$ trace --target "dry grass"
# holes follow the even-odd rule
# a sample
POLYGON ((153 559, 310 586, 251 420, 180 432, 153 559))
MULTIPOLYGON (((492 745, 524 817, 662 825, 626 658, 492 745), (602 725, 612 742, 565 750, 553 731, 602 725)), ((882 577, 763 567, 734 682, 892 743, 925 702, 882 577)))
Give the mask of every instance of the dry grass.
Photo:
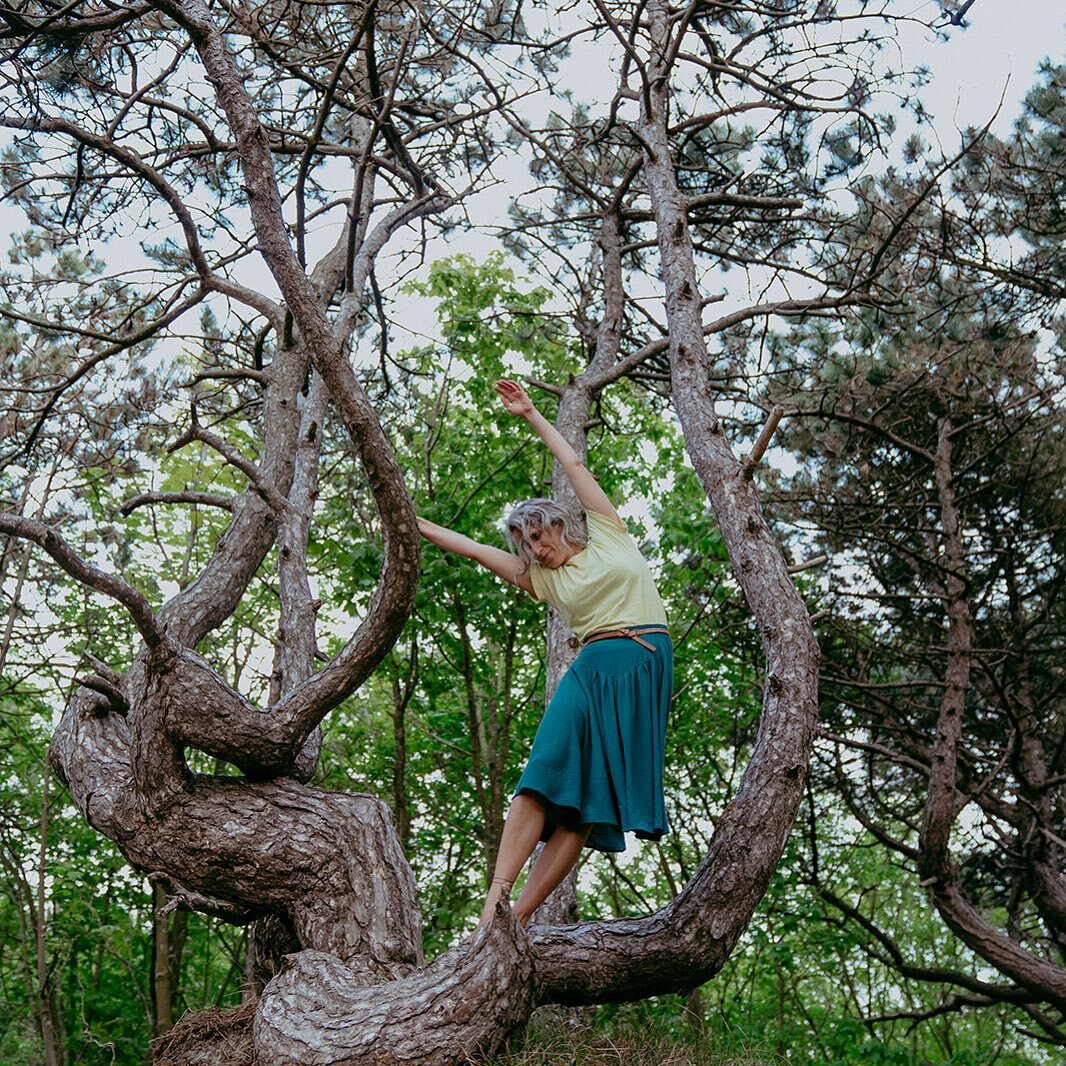
POLYGON ((234 1008, 211 1008, 188 1014, 168 1033, 154 1041, 152 1047, 154 1066, 253 1066, 255 1056, 252 1041, 252 1022, 258 1002, 253 1000, 234 1008))

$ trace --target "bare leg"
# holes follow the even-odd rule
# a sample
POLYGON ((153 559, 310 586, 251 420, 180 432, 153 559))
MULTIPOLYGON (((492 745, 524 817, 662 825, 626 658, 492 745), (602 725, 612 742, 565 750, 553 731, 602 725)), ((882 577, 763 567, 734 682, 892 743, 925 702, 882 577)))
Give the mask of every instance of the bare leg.
POLYGON ((587 825, 574 830, 560 827, 555 830, 538 857, 514 908, 514 915, 521 925, 525 925, 539 906, 560 883, 574 865, 587 839, 592 827, 587 825))
POLYGON ((510 807, 501 838, 494 874, 479 922, 479 927, 491 920, 497 901, 508 896, 512 885, 538 842, 544 826, 546 814, 544 806, 532 796, 521 794, 514 798, 510 807))

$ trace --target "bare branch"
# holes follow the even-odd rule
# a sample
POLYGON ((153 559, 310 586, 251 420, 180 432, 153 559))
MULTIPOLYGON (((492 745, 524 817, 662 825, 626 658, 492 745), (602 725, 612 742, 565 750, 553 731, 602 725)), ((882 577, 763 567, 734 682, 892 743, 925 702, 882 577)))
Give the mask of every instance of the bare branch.
POLYGON ((279 514, 284 513, 289 507, 287 499, 265 479, 258 467, 248 459, 235 447, 216 434, 202 426, 195 418, 195 413, 191 425, 167 449, 168 453, 172 453, 194 441, 205 443, 247 477, 255 491, 279 514))
POLYGON ((170 492, 159 491, 143 493, 126 500, 120 507, 120 514, 128 515, 138 508, 159 503, 170 504, 193 504, 220 508, 233 512, 235 504, 233 497, 214 493, 186 490, 170 492))
POLYGON ((149 339, 205 298, 206 292, 201 288, 192 296, 170 309, 168 313, 134 333, 122 338, 115 344, 88 358, 69 375, 64 381, 49 389, 51 395, 41 412, 25 443, 0 458, 0 467, 13 455, 29 453, 49 416, 63 393, 88 374, 91 369, 115 355, 142 341, 149 339))
POLYGON ((150 184, 170 208, 183 233, 190 256, 205 289, 220 292, 248 305, 273 321, 277 321, 278 309, 276 304, 259 293, 215 274, 207 259, 200 241, 198 230, 188 206, 174 187, 154 168, 148 164, 136 153, 118 144, 112 139, 98 135, 65 120, 43 116, 28 118, 0 115, 0 127, 30 131, 40 131, 64 134, 120 162, 131 172, 150 184))
POLYGON ((210 898, 185 887, 180 884, 168 873, 161 871, 148 872, 147 878, 150 883, 162 885, 168 898, 160 913, 165 915, 177 910, 183 910, 207 914, 220 918, 235 925, 243 925, 254 919, 259 913, 254 909, 227 901, 210 898))
POLYGON ((117 577, 90 565, 80 558, 66 541, 55 529, 43 522, 5 512, 0 514, 0 532, 32 541, 42 547, 59 565, 63 570, 82 584, 111 597, 121 603, 127 610, 148 646, 155 647, 163 641, 164 635, 150 604, 141 592, 117 577))
MULTIPOLYGON (((743 465, 742 476, 746 479, 751 479, 768 446, 784 413, 784 408, 777 404, 771 411, 757 440, 750 455, 743 465)), ((793 573, 798 571, 794 568, 790 568, 788 572, 793 573)), ((824 561, 826 557, 822 556, 820 561, 824 561)))
POLYGON ((115 29, 139 18, 153 9, 152 5, 146 3, 115 7, 109 4, 101 8, 92 8, 70 20, 63 18, 76 5, 71 4, 44 18, 31 18, 18 11, 6 7, 0 8, 0 19, 7 23, 11 29, 0 34, 0 40, 26 35, 31 37, 42 33, 52 37, 81 37, 87 34, 107 30, 115 29))

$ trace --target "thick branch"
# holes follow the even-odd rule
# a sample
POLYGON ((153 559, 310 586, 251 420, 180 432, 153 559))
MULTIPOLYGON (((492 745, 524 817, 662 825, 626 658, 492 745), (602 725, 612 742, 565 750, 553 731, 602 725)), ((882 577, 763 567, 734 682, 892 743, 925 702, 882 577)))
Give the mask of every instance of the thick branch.
POLYGON ((370 1066, 383 1063, 419 1062, 440 1066, 459 1066, 470 1061, 470 1051, 491 1056, 510 1032, 527 1020, 532 1009, 533 967, 526 936, 503 905, 489 927, 470 945, 451 950, 415 976, 367 988, 359 975, 326 954, 306 951, 290 958, 290 965, 267 986, 260 1001, 255 1032, 260 1061, 269 1066, 370 1066))
MULTIPOLYGON (((313 372, 308 392, 304 400, 294 475, 289 497, 289 507, 281 521, 278 534, 280 611, 279 625, 270 690, 270 703, 274 705, 283 693, 290 691, 312 674, 317 648, 315 622, 317 605, 312 596, 307 569, 307 545, 318 487, 318 471, 327 405, 326 389, 319 374, 313 372)), ((315 770, 321 745, 321 731, 315 730, 310 735, 296 761, 297 775, 308 780, 315 770)))
MULTIPOLYGON (((291 247, 282 217, 281 203, 267 135, 260 123, 238 67, 209 11, 200 0, 166 0, 162 6, 191 36, 233 131, 248 193, 249 206, 260 250, 299 329, 300 340, 326 384, 359 453, 382 521, 386 559, 366 618, 348 645, 332 662, 284 697, 274 710, 288 726, 296 750, 322 717, 360 684, 395 641, 410 610, 418 577, 418 537, 413 510, 399 467, 375 413, 345 356, 344 339, 337 337, 326 318, 322 300, 291 247)), ((211 743, 225 742, 223 723, 217 723, 211 743)))
MULTIPOLYGON (((253 484, 231 502, 234 518, 216 544, 213 555, 197 579, 166 604, 159 614, 170 635, 183 644, 194 647, 203 636, 230 616, 275 540, 277 511, 265 499, 258 486, 253 484)), ((262 424, 264 428, 262 456, 257 468, 260 480, 274 492, 285 494, 291 481, 299 418, 296 399, 307 375, 307 355, 299 349, 281 347, 265 372, 267 383, 264 396, 262 424)))
POLYGON ((969 685, 974 639, 974 626, 967 593, 965 557, 952 468, 952 419, 940 416, 935 468, 946 576, 944 582, 945 609, 948 619, 948 658, 945 673, 945 689, 940 703, 920 839, 919 872, 945 922, 964 942, 1017 983, 1037 993, 1058 1008, 1066 1011, 1066 970, 1021 948, 1015 941, 998 931, 979 913, 966 896, 950 852, 950 832, 956 816, 955 795, 957 753, 969 685))

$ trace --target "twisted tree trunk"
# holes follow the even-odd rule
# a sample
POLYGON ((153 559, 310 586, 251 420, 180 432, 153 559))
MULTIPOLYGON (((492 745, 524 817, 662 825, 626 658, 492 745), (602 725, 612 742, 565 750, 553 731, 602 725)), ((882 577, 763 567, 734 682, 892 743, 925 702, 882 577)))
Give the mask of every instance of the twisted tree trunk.
MULTIPOLYGON (((763 639, 767 664, 763 716, 753 757, 736 797, 723 814, 696 877, 671 904, 648 918, 519 930, 505 908, 475 942, 424 966, 414 881, 385 804, 370 796, 324 793, 297 780, 314 764, 314 731, 327 713, 359 686, 394 643, 411 609, 418 572, 418 536, 401 469, 345 354, 362 296, 349 251, 356 244, 366 265, 394 228, 449 201, 430 190, 392 213, 382 232, 355 234, 354 214, 333 254, 311 275, 288 239, 269 144, 222 31, 203 0, 161 0, 156 6, 187 31, 233 133, 259 249, 281 292, 281 303, 255 302, 279 337, 279 351, 263 377, 266 435, 258 466, 234 456, 250 485, 232 504, 234 519, 201 577, 155 615, 138 591, 81 563, 54 531, 30 520, 0 516, 0 530, 37 541, 72 575, 122 601, 139 626, 145 644, 125 677, 98 663, 99 676, 68 705, 53 740, 51 760, 86 818, 181 904, 238 922, 267 919, 299 946, 275 974, 276 959, 252 960, 264 984, 258 999, 198 1030, 195 1020, 177 1025, 159 1051, 166 1063, 254 1060, 260 1064, 459 1063, 495 1047, 539 1003, 596 1003, 693 988, 715 974, 736 944, 776 865, 800 800, 815 722, 817 651, 807 614, 763 519, 753 485, 720 431, 705 370, 706 349, 685 204, 678 190, 666 119, 674 32, 664 0, 650 2, 651 53, 643 68, 642 116, 638 128, 658 237, 669 325, 675 401, 694 466, 706 488, 763 639), (357 450, 381 519, 385 561, 364 620, 344 650, 314 674, 313 612, 303 562, 315 485, 311 462, 327 394, 357 450), (263 711, 234 690, 193 649, 232 612, 274 542, 281 548, 282 624, 272 705, 263 711), (184 761, 190 747, 236 765, 245 777, 195 775, 184 761), (327 318, 328 301, 337 295, 340 309, 327 318)), ((604 209, 601 242, 606 304, 589 370, 561 391, 560 429, 582 453, 590 402, 635 362, 619 358, 622 298, 617 209, 604 209)), ((553 676, 565 666, 564 639, 554 635, 553 676)), ((186 437, 225 446, 194 422, 186 437)))

